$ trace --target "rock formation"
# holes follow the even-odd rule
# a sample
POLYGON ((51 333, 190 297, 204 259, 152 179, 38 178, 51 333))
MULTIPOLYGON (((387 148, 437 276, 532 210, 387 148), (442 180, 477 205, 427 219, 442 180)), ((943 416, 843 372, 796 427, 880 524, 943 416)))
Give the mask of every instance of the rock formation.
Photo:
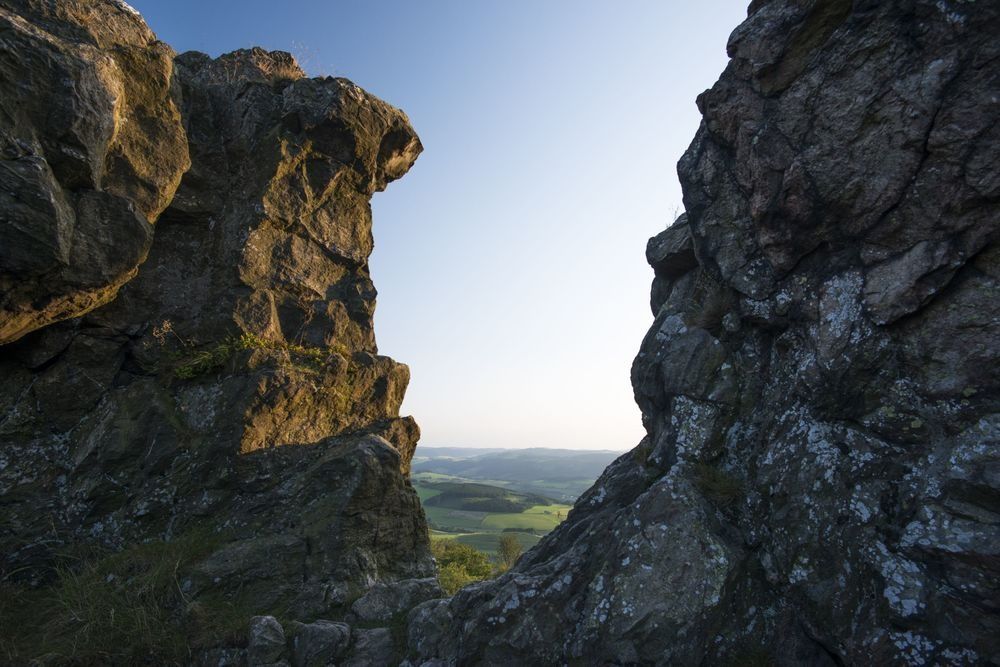
POLYGON ((69 318, 80 316, 111 300, 145 258, 152 238, 152 225, 170 201, 190 160, 179 111, 174 101, 172 51, 158 40, 139 18, 112 3, 54 3, 4 1, 0 3, 0 158, 0 208, 4 215, 0 233, 0 344, 9 343, 36 329, 69 318))
POLYGON ((419 429, 398 412, 409 377, 408 368, 377 354, 372 320, 376 293, 366 263, 373 246, 370 197, 409 170, 422 148, 405 115, 344 79, 306 78, 289 54, 251 49, 212 59, 198 52, 175 56, 127 5, 113 0, 1 0, 0 131, 3 153, 0 194, 0 398, 0 579, 44 587, 60 554, 87 544, 122 552, 151 540, 173 543, 194 537, 211 546, 176 577, 188 607, 211 615, 217 605, 304 621, 377 617, 386 586, 407 592, 412 604, 437 594, 424 517, 406 476, 419 429))
POLYGON ((648 436, 614 463, 559 527, 500 579, 468 587, 449 600, 426 602, 410 614, 410 656, 415 664, 613 664, 946 665, 1000 663, 1000 245, 1000 167, 1000 5, 972 1, 756 0, 728 43, 731 62, 716 85, 698 99, 704 122, 679 165, 687 213, 648 243, 654 320, 631 371, 648 436))
MULTIPOLYGON (((375 295, 366 264, 372 248, 370 197, 409 169, 422 148, 404 114, 342 79, 307 79, 288 54, 249 49, 213 59, 197 52, 174 56, 120 0, 0 0, 0 507, 0 623, 20 622, 26 635, 51 628, 18 606, 52 585, 69 553, 87 546, 135 568, 92 572, 114 595, 139 584, 143 562, 166 563, 171 605, 160 619, 190 632, 207 626, 210 636, 187 660, 207 664, 387 664, 407 655, 411 664, 980 664, 1000 662, 1000 232, 1000 66, 1000 6, 968 0, 756 0, 728 43, 731 62, 717 84, 698 99, 705 120, 679 166, 687 212, 648 244, 654 321, 631 371, 648 436, 611 466, 562 524, 504 576, 439 600, 419 501, 405 478, 419 431, 411 419, 398 417, 409 370, 377 352, 372 322, 375 295), (241 621, 238 641, 218 618, 226 613, 241 621)), ((4 631, 0 659, 22 664, 33 657, 4 631)))

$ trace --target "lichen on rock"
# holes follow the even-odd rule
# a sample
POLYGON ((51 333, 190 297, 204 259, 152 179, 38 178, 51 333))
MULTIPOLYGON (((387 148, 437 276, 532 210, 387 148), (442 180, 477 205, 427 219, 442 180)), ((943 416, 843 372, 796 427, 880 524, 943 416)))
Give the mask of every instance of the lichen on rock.
POLYGON ((648 437, 611 466, 560 525, 503 577, 466 588, 451 599, 423 603, 410 616, 409 642, 412 664, 894 664, 992 664, 1000 661, 998 612, 1000 413, 998 285, 998 167, 987 156, 999 151, 1000 11, 994 2, 902 2, 751 2, 748 20, 734 31, 728 45, 731 61, 717 83, 697 99, 704 122, 679 165, 686 213, 648 244, 647 257, 655 272, 651 299, 654 321, 632 366, 632 382, 648 437))
POLYGON ((46 586, 66 549, 86 545, 114 551, 151 540, 170 541, 200 530, 218 536, 218 546, 176 575, 189 605, 238 604, 248 614, 284 614, 285 620, 352 619, 350 607, 372 587, 433 577, 426 523, 407 476, 419 429, 398 413, 409 378, 409 368, 377 353, 372 319, 376 293, 366 264, 373 245, 370 197, 409 170, 422 148, 405 114, 344 79, 306 77, 289 54, 249 48, 213 59, 201 53, 172 54, 123 3, 101 0, 50 3, 0 2, 3 37, 3 172, 11 187, 1 188, 0 259, 0 415, 0 502, 4 503, 0 571, 7 584, 46 586))
POLYGON ((648 243, 653 319, 630 374, 647 435, 635 449, 615 461, 560 526, 502 576, 440 599, 423 514, 407 475, 419 429, 399 412, 410 371, 377 351, 372 321, 376 294, 366 264, 373 245, 370 197, 410 169, 422 148, 405 115, 344 79, 306 77, 290 55, 253 48, 222 55, 173 54, 121 0, 0 1, 0 373, 0 548, 0 621, 22 634, 0 637, 8 661, 27 662, 67 642, 94 661, 292 664, 678 664, 987 664, 1000 662, 1000 376, 998 197, 1000 10, 995 3, 962 1, 755 0, 729 42, 730 66, 697 101, 704 121, 679 166, 686 213, 648 243), (117 654, 129 625, 101 635, 118 607, 141 598, 162 631, 117 654))

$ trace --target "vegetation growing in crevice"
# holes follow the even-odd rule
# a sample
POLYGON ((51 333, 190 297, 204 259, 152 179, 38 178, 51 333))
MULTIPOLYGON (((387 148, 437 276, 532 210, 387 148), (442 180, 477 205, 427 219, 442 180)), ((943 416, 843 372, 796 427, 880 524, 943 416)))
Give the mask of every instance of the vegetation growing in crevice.
POLYGON ((357 369, 352 362, 347 368, 341 380, 338 385, 334 390, 338 398, 337 407, 341 413, 347 413, 355 398, 357 375, 357 369))
POLYGON ((708 330, 712 335, 717 337, 721 334, 725 315, 737 308, 737 301, 732 290, 720 284, 703 269, 697 277, 689 308, 684 317, 685 322, 688 326, 708 330))
POLYGON ((165 344, 167 334, 171 334, 181 341, 183 348, 169 356, 167 365, 173 377, 184 380, 200 377, 223 367, 240 352, 259 350, 288 354, 287 365, 297 370, 305 372, 317 372, 323 369, 331 354, 338 354, 349 359, 350 351, 346 346, 336 343, 327 348, 306 346, 280 341, 269 340, 251 333, 243 333, 238 336, 230 336, 212 345, 193 350, 191 345, 176 335, 170 327, 166 327, 154 330, 154 335, 161 345, 165 344))
POLYGON ((739 479, 715 466, 707 463, 697 463, 694 467, 694 482, 698 489, 712 502, 721 509, 728 509, 733 507, 744 497, 745 493, 742 483, 739 479))

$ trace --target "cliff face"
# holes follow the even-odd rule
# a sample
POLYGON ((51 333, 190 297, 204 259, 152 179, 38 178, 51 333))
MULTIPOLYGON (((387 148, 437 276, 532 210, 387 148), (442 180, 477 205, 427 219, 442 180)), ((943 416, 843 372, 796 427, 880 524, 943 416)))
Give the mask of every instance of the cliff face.
POLYGON ((419 432, 412 419, 398 417, 409 369, 377 353, 372 321, 376 293, 366 266, 372 247, 371 196, 410 169, 422 148, 405 115, 344 79, 308 79, 288 54, 251 49, 212 59, 198 52, 174 56, 126 5, 108 0, 57 2, 0 2, 3 167, 0 200, 0 333, 0 477, 0 569, 7 581, 44 584, 56 554, 85 543, 123 550, 138 543, 210 534, 214 546, 180 575, 185 600, 236 603, 248 612, 284 613, 290 618, 341 617, 372 585, 419 579, 407 589, 435 593, 425 520, 406 475, 419 432))
POLYGON ((160 43, 140 19, 112 3, 5 2, 0 2, 0 208, 4 215, 0 233, 0 344, 9 343, 38 328, 85 313, 111 300, 119 287, 134 276, 150 247, 153 223, 168 204, 189 162, 184 132, 172 89, 172 50, 160 43))
MULTIPOLYGON (((611 466, 564 523, 505 576, 417 606, 408 617, 409 658, 453 664, 970 664, 1000 662, 1000 321, 999 290, 1000 9, 993 3, 756 0, 729 42, 730 64, 717 84, 698 99, 705 120, 679 166, 687 212, 648 245, 654 321, 631 370, 648 437, 611 466)), ((235 643, 213 619, 225 609, 245 620, 257 612, 316 622, 308 625, 256 618, 247 650, 198 654, 212 664, 345 661, 377 665, 395 660, 402 613, 436 593, 424 519, 406 476, 419 431, 411 419, 398 417, 409 370, 377 352, 372 324, 375 295, 366 264, 372 248, 370 197, 409 169, 422 148, 404 114, 342 79, 307 79, 288 54, 251 49, 212 59, 197 52, 174 56, 127 6, 114 0, 0 0, 0 507, 0 622, 20 617, 26 635, 47 628, 15 606, 49 584, 68 550, 90 545, 119 556, 196 544, 184 557, 170 557, 171 624, 209 627, 208 647, 235 643)), ((117 592, 136 584, 95 570, 117 592)))
POLYGON ((1000 121, 1000 6, 979 2, 862 2, 752 2, 748 20, 729 39, 731 62, 716 85, 698 99, 704 123, 679 165, 687 213, 649 242, 654 322, 632 367, 632 381, 648 435, 636 449, 620 458, 578 503, 567 520, 505 576, 415 609, 408 633, 413 656, 469 664, 717 664, 770 661, 780 664, 974 664, 1000 661, 1000 374, 1000 250, 998 246, 1000 121))

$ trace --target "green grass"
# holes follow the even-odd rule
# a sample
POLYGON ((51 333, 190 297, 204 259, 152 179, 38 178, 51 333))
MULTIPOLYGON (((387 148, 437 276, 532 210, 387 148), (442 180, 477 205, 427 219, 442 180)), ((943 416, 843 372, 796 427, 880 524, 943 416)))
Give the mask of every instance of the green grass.
POLYGON ((168 542, 158 541, 134 545, 115 553, 95 551, 83 555, 65 556, 55 565, 50 585, 34 589, 7 583, 0 585, 0 663, 27 664, 44 655, 46 664, 100 665, 109 664, 187 664, 195 651, 213 642, 244 637, 250 614, 243 606, 220 598, 189 599, 181 589, 181 573, 217 548, 220 537, 200 530, 168 542))
POLYGON ((477 530, 481 527, 485 513, 467 512, 445 508, 424 506, 424 510, 428 519, 436 528, 440 529, 477 530))
POLYGON ((430 528, 429 531, 429 535, 431 539, 454 539, 464 534, 465 533, 460 533, 441 531, 430 528))
POLYGON ((458 476, 448 474, 425 471, 413 473, 412 478, 415 484, 419 482, 459 482, 485 484, 527 494, 535 494, 565 502, 574 500, 592 486, 594 479, 556 480, 549 480, 543 479, 513 482, 508 480, 486 479, 479 479, 471 480, 458 476))
POLYGON ((422 503, 429 499, 441 494, 443 492, 439 489, 435 489, 420 483, 414 483, 413 485, 422 503))
POLYGON ((475 512, 498 513, 515 513, 522 512, 536 505, 552 505, 554 501, 543 496, 522 493, 505 488, 480 483, 438 482, 424 482, 420 486, 431 489, 440 490, 439 494, 427 497, 422 499, 426 507, 437 507, 475 512))
POLYGON ((482 527, 500 531, 507 529, 522 529, 548 532, 555 528, 561 521, 559 513, 564 519, 571 507, 567 505, 537 505, 521 513, 491 513, 484 518, 481 523, 482 527))
POLYGON ((309 347, 285 342, 271 341, 250 333, 244 333, 238 336, 231 336, 211 346, 197 350, 186 349, 174 356, 170 364, 174 376, 181 380, 193 379, 222 368, 240 351, 253 350, 266 350, 272 352, 282 352, 288 354, 288 363, 299 371, 315 372, 321 369, 331 353, 337 353, 349 358, 349 351, 341 345, 328 348, 309 347))
MULTIPOLYGON (((459 510, 426 503, 428 499, 439 497, 454 485, 440 483, 462 480, 453 476, 434 473, 418 473, 413 476, 413 485, 421 500, 425 514, 431 527, 430 536, 436 540, 452 540, 488 554, 492 557, 496 555, 498 543, 504 532, 513 532, 526 550, 537 544, 543 536, 561 523, 567 516, 572 506, 565 504, 535 504, 528 506, 521 512, 476 512, 459 510)), ((481 484, 468 486, 473 493, 481 484)), ((521 499, 529 497, 512 491, 521 499)))
POLYGON ((563 520, 568 512, 572 509, 572 505, 564 504, 553 504, 551 505, 537 505, 530 508, 523 513, 528 514, 549 516, 557 519, 557 523, 563 520), (555 518, 561 514, 561 518, 555 518))
POLYGON ((459 510, 427 504, 426 500, 438 496, 442 491, 418 482, 414 486, 424 506, 425 514, 433 527, 444 532, 452 531, 501 532, 505 529, 520 529, 544 533, 553 529, 565 518, 572 506, 563 504, 534 505, 518 513, 513 512, 491 513, 459 510))
POLYGON ((438 481, 461 480, 462 478, 451 475, 432 472, 420 472, 412 474, 412 479, 415 481, 432 481, 430 482, 438 481))

